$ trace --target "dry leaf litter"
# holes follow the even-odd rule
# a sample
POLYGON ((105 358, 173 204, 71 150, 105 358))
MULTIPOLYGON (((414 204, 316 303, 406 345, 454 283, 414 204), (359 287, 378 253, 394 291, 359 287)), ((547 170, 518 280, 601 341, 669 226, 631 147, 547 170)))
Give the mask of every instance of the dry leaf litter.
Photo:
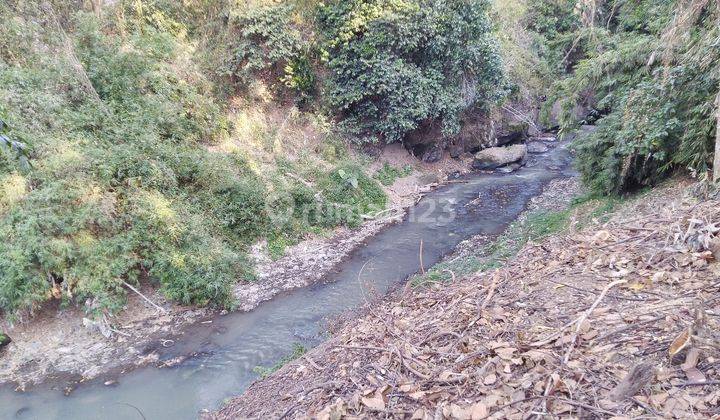
POLYGON ((681 182, 625 206, 609 220, 530 244, 502 268, 444 285, 406 292, 370 308, 367 315, 346 326, 333 339, 268 378, 253 385, 246 393, 230 402, 212 418, 305 418, 520 419, 551 416, 567 418, 634 418, 638 417, 691 418, 720 417, 720 408, 720 201, 714 198, 701 201, 685 193, 689 183, 681 182))

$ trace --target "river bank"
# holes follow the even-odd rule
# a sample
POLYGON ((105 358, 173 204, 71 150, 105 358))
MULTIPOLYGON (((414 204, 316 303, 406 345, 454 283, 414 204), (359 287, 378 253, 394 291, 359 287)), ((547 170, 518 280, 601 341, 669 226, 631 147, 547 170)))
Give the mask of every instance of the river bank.
MULTIPOLYGON (((199 323, 208 323, 227 311, 176 305, 151 286, 147 285, 140 290, 154 305, 134 293, 130 293, 124 310, 103 322, 91 322, 81 308, 49 305, 26 319, 12 323, 5 319, 0 319, 0 330, 7 332, 14 340, 0 355, 0 385, 23 391, 43 382, 50 382, 69 393, 78 384, 100 377, 112 383, 114 378, 136 368, 148 365, 170 366, 193 354, 178 355, 175 361, 163 361, 163 355, 181 338, 188 326, 199 323)), ((470 163, 466 160, 444 159, 436 164, 427 164, 420 162, 397 145, 388 147, 384 154, 373 163, 369 170, 376 171, 386 164, 396 166, 411 165, 413 172, 384 188, 390 200, 387 212, 356 229, 338 228, 329 235, 312 237, 287 249, 284 256, 276 260, 270 258, 263 242, 254 248, 253 256, 256 264, 257 281, 238 283, 235 290, 238 311, 249 311, 280 293, 313 284, 323 278, 367 240, 405 217, 406 210, 413 205, 425 194, 442 185, 447 176, 469 171, 470 163)))
POLYGON ((437 188, 419 201, 401 222, 387 227, 354 251, 327 279, 311 286, 281 293, 250 312, 233 312, 197 322, 183 328, 181 339, 157 343, 153 352, 158 358, 154 364, 164 369, 145 368, 119 375, 101 377, 78 385, 68 398, 44 384, 24 393, 16 393, 0 390, 0 403, 12 411, 20 410, 38 418, 102 416, 106 418, 126 418, 137 414, 136 406, 147 417, 193 418, 200 411, 217 407, 226 398, 249 385, 258 377, 258 369, 265 370, 298 348, 312 348, 325 341, 333 321, 398 288, 413 273, 434 265, 465 239, 481 234, 492 237, 502 234, 549 182, 575 175, 570 166, 572 156, 567 144, 547 140, 550 145, 549 151, 528 156, 526 167, 510 174, 501 171, 467 176, 437 188))
POLYGON ((716 416, 720 393, 717 385, 718 371, 718 276, 720 272, 717 230, 719 198, 696 196, 691 181, 680 180, 623 204, 608 217, 599 217, 598 208, 587 208, 573 215, 569 231, 527 244, 518 254, 499 269, 476 273, 448 284, 437 283, 389 298, 338 332, 331 340, 256 384, 208 418, 335 418, 342 416, 412 418, 519 418, 530 411, 542 415, 585 417, 613 417, 663 416, 679 418, 716 416))

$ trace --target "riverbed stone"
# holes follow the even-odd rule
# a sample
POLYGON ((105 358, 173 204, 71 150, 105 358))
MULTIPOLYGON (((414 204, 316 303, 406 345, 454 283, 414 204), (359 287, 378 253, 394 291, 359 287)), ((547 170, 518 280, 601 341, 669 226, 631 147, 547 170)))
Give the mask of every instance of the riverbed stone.
POLYGON ((460 158, 460 157, 464 151, 464 147, 461 145, 450 145, 448 148, 449 153, 451 158, 456 159, 460 158))
POLYGON ((541 142, 535 141, 531 142, 528 142, 527 145, 528 153, 544 153, 548 151, 549 150, 549 146, 541 142))
POLYGON ((513 163, 506 165, 495 170, 500 173, 505 173, 507 174, 512 173, 516 171, 521 167, 520 163, 513 163))
POLYGON ((505 147, 494 147, 482 150, 476 154, 472 165, 473 169, 480 170, 493 170, 502 166, 515 162, 520 162, 524 160, 527 154, 527 146, 523 144, 519 144, 505 147))
POLYGON ((418 179, 418 183, 421 185, 428 185, 435 184, 439 182, 440 182, 440 177, 435 173, 433 172, 421 175, 418 179))

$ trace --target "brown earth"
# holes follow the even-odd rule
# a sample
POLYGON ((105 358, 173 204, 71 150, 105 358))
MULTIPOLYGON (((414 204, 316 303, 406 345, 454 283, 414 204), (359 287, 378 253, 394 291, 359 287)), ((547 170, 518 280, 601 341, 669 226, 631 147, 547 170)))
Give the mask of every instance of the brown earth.
POLYGON ((529 244, 501 269, 477 274, 448 285, 437 285, 405 292, 369 308, 365 316, 341 328, 334 338, 266 379, 256 383, 211 417, 216 419, 253 418, 379 418, 456 419, 552 417, 575 418, 717 418, 720 414, 720 265, 720 198, 697 198, 689 181, 679 181, 624 204, 610 219, 587 219, 588 206, 576 207, 569 232, 529 244))

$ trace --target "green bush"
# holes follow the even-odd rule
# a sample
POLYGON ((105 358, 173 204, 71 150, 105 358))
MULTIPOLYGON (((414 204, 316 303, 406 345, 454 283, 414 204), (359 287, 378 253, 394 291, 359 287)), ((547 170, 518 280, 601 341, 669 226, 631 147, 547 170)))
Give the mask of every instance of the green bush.
POLYGON ((720 86, 720 49, 718 45, 720 13, 714 5, 694 2, 688 5, 670 0, 645 0, 636 2, 610 2, 598 11, 598 16, 610 16, 603 24, 582 29, 578 34, 586 47, 572 74, 557 84, 555 99, 560 99, 564 110, 561 121, 563 131, 570 131, 580 122, 574 119, 572 109, 589 96, 594 97, 598 130, 578 141, 578 164, 585 182, 598 192, 616 194, 652 185, 677 169, 690 169, 697 172, 707 171, 711 163, 716 126, 714 102, 720 86))
MULTIPOLYGON (((576 0, 527 0, 526 26, 534 36, 533 46, 527 46, 535 49, 543 60, 551 65, 555 74, 563 74, 567 66, 573 64, 571 50, 577 38, 576 33, 580 27, 580 21, 575 9, 576 0)), ((581 50, 582 46, 575 45, 576 49, 581 50)))
POLYGON ((358 167, 353 165, 344 165, 323 176, 319 181, 318 186, 323 197, 327 200, 324 217, 327 225, 343 224, 353 227, 358 226, 362 221, 362 216, 378 212, 386 207, 387 198, 381 187, 358 167))
POLYGON ((134 30, 120 35, 112 20, 99 21, 96 17, 78 12, 65 22, 67 35, 57 30, 57 14, 29 1, 0 4, 0 15, 7 24, 0 27, 0 112, 10 128, 7 137, 28 145, 31 168, 23 172, 17 160, 0 164, 0 232, 4 239, 0 247, 0 311, 11 314, 57 297, 88 303, 88 311, 119 310, 127 293, 123 282, 136 283, 147 278, 157 282, 168 297, 184 303, 231 305, 231 288, 237 280, 253 276, 241 245, 262 229, 261 190, 242 164, 206 151, 209 142, 224 131, 223 116, 209 94, 210 86, 191 60, 191 49, 175 34, 138 21, 129 26, 134 30), (203 199, 206 191, 218 192, 211 201, 203 199))
POLYGON ((222 70, 233 77, 236 83, 245 88, 259 78, 272 86, 281 81, 288 87, 305 96, 309 95, 315 88, 315 76, 308 57, 309 43, 302 35, 293 21, 295 10, 294 4, 266 3, 229 7, 229 17, 226 30, 230 35, 226 37, 230 45, 229 59, 222 70))
POLYGON ((389 163, 384 163, 383 167, 375 174, 375 178, 379 181, 385 186, 389 186, 393 185, 395 181, 399 178, 403 178, 410 175, 412 172, 412 168, 409 164, 402 168, 398 168, 388 164, 389 163))
POLYGON ((246 177, 235 181, 218 185, 207 193, 207 207, 212 208, 215 216, 220 223, 238 237, 251 241, 261 236, 267 231, 269 222, 267 214, 266 201, 267 192, 264 186, 256 179, 246 177))
POLYGON ((294 58, 286 65, 284 70, 285 74, 281 79, 285 84, 285 86, 293 90, 299 95, 298 99, 301 104, 311 99, 315 92, 317 82, 315 72, 309 55, 306 53, 294 58))
POLYGON ((387 143, 399 141, 422 124, 442 126, 443 133, 450 135, 458 131, 461 114, 468 109, 486 107, 498 98, 502 82, 501 65, 496 45, 490 34, 491 28, 487 13, 488 2, 484 0, 406 0, 398 1, 376 0, 332 0, 320 8, 320 26, 324 34, 327 64, 330 74, 327 96, 328 105, 334 111, 338 111, 343 120, 343 127, 360 141, 383 141, 387 143))

